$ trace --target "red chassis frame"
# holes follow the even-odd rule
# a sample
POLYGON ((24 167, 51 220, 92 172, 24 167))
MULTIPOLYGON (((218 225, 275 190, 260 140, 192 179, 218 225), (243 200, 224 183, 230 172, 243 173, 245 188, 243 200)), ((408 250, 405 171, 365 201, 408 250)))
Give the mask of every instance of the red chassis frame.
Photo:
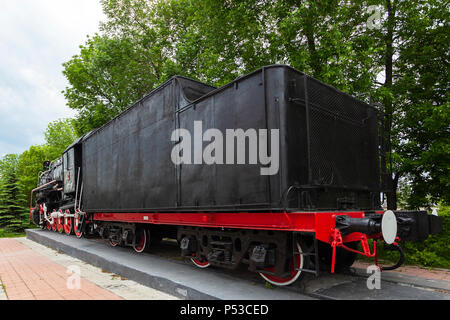
MULTIPOLYGON (((360 211, 350 212, 337 211, 335 212, 266 212, 262 213, 256 212, 214 213, 93 213, 93 221, 136 223, 145 223, 159 225, 174 225, 191 226, 213 228, 229 228, 284 231, 314 233, 317 239, 323 242, 329 243, 333 249, 331 272, 334 273, 335 268, 336 248, 341 247, 346 250, 354 252, 369 257, 374 257, 378 266, 376 246, 376 241, 382 238, 381 234, 368 236, 357 232, 342 236, 340 232, 336 227, 335 218, 338 215, 346 215, 352 218, 365 218, 365 213, 360 211), (346 242, 361 241, 363 252, 354 250, 345 246, 346 242), (373 251, 371 254, 368 239, 370 238, 374 239, 373 246, 373 251)), ((377 211, 378 214, 383 214, 383 211, 377 211)))
MULTIPOLYGON (((365 218, 365 212, 359 211, 338 211, 332 212, 327 211, 323 212, 249 212, 181 213, 93 213, 91 217, 96 221, 113 222, 136 223, 142 223, 160 225, 191 226, 213 228, 228 228, 281 231, 314 233, 317 239, 331 245, 333 249, 331 272, 334 273, 335 268, 336 248, 339 247, 369 257, 374 257, 377 265, 378 263, 376 245, 377 240, 382 239, 382 235, 378 234, 370 236, 357 232, 342 236, 339 230, 336 228, 335 217, 339 215, 346 215, 352 218, 365 218), (359 241, 362 243, 363 252, 354 250, 345 246, 345 243, 359 241), (373 251, 371 254, 368 240, 369 238, 374 239, 373 246, 373 251)), ((52 184, 56 183, 56 181, 52 181, 31 191, 30 208, 30 224, 31 221, 33 193, 52 184)), ((377 211, 376 214, 383 214, 383 211, 377 211)))

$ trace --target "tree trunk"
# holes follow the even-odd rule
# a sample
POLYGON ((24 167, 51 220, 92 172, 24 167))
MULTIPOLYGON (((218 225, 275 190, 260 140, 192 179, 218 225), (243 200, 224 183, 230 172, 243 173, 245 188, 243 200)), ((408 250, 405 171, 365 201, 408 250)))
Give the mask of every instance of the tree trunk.
POLYGON ((390 210, 397 210, 397 192, 398 184, 400 176, 400 173, 397 172, 392 180, 392 191, 387 193, 386 192, 387 198, 387 209, 390 210))
MULTIPOLYGON (((390 174, 389 177, 391 180, 389 184, 392 187, 390 191, 386 193, 388 210, 397 210, 397 190, 399 175, 397 172, 394 178, 392 178, 393 171, 392 154, 392 141, 391 137, 393 121, 393 102, 390 97, 386 97, 384 100, 385 126, 384 124, 386 141, 385 142, 389 156, 386 158, 389 163, 389 170, 390 174)), ((387 31, 385 41, 386 48, 385 55, 385 81, 384 85, 387 89, 391 90, 393 82, 393 58, 394 52, 393 43, 395 23, 395 11, 392 5, 393 0, 386 0, 386 7, 388 12, 387 27, 387 31)))

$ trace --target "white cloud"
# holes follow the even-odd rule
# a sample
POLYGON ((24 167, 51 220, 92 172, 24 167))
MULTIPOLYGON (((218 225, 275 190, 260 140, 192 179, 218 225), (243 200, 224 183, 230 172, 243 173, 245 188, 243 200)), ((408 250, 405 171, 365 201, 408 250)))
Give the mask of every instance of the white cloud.
POLYGON ((79 52, 79 46, 85 42, 87 35, 92 35, 97 32, 100 21, 104 19, 100 3, 96 0, 0 0, 0 157, 8 153, 19 153, 27 149, 32 145, 41 144, 45 141, 43 133, 49 122, 62 118, 72 117, 76 114, 65 105, 65 99, 61 92, 68 85, 62 73, 62 63, 68 61, 71 57, 79 52))

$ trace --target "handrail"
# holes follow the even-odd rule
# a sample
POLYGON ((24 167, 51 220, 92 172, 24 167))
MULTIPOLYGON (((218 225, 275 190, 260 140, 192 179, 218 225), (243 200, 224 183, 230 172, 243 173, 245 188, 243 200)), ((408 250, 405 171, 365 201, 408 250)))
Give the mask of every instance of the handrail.
POLYGON ((32 190, 31 192, 34 193, 34 192, 44 188, 48 186, 49 185, 53 184, 57 182, 57 180, 53 180, 53 181, 47 183, 43 185, 32 190))

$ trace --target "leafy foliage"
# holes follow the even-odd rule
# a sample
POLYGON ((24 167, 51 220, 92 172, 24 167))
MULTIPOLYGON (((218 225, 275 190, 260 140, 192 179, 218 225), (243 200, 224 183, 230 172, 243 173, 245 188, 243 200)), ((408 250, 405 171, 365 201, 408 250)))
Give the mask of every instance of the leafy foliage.
POLYGON ((447 9, 442 1, 417 2, 415 7, 404 4, 400 15, 401 29, 397 32, 401 42, 398 47, 399 57, 396 62, 397 79, 392 88, 397 99, 395 138, 398 171, 407 177, 411 185, 411 191, 408 195, 407 207, 413 209, 441 201, 450 202, 450 109, 448 88, 450 84, 448 53, 449 34, 448 23, 448 2, 447 9))
POLYGON ((133 102, 141 97, 155 85, 157 78, 139 47, 135 47, 129 39, 119 39, 96 35, 83 46, 79 55, 75 56, 68 62, 64 64, 64 74, 72 85, 64 93, 69 107, 79 111, 79 115, 75 122, 76 134, 81 135, 99 127, 127 108, 133 102))
POLYGON ((22 232, 25 226, 26 212, 21 204, 24 202, 23 193, 18 180, 17 169, 18 157, 15 155, 5 155, 0 161, 0 228, 3 228, 10 232, 22 232))
POLYGON ((46 143, 45 146, 49 148, 48 153, 49 151, 48 159, 53 160, 61 156, 61 155, 69 145, 71 145, 77 138, 76 132, 73 119, 60 119, 49 124, 45 132, 45 139, 46 143))
POLYGON ((43 162, 51 158, 49 157, 50 153, 49 147, 44 145, 45 146, 32 146, 27 150, 22 153, 18 158, 17 170, 18 174, 18 179, 24 193, 24 195, 28 195, 21 204, 25 207, 29 206, 29 199, 32 189, 36 188, 38 181, 39 174, 43 169, 43 162))
MULTIPOLYGON (((26 233, 22 232, 19 233, 9 232, 2 229, 0 229, 0 238, 15 238, 24 237, 26 233)), ((32 228, 32 226, 29 227, 32 228)), ((27 227, 28 229, 28 226, 27 227)))

